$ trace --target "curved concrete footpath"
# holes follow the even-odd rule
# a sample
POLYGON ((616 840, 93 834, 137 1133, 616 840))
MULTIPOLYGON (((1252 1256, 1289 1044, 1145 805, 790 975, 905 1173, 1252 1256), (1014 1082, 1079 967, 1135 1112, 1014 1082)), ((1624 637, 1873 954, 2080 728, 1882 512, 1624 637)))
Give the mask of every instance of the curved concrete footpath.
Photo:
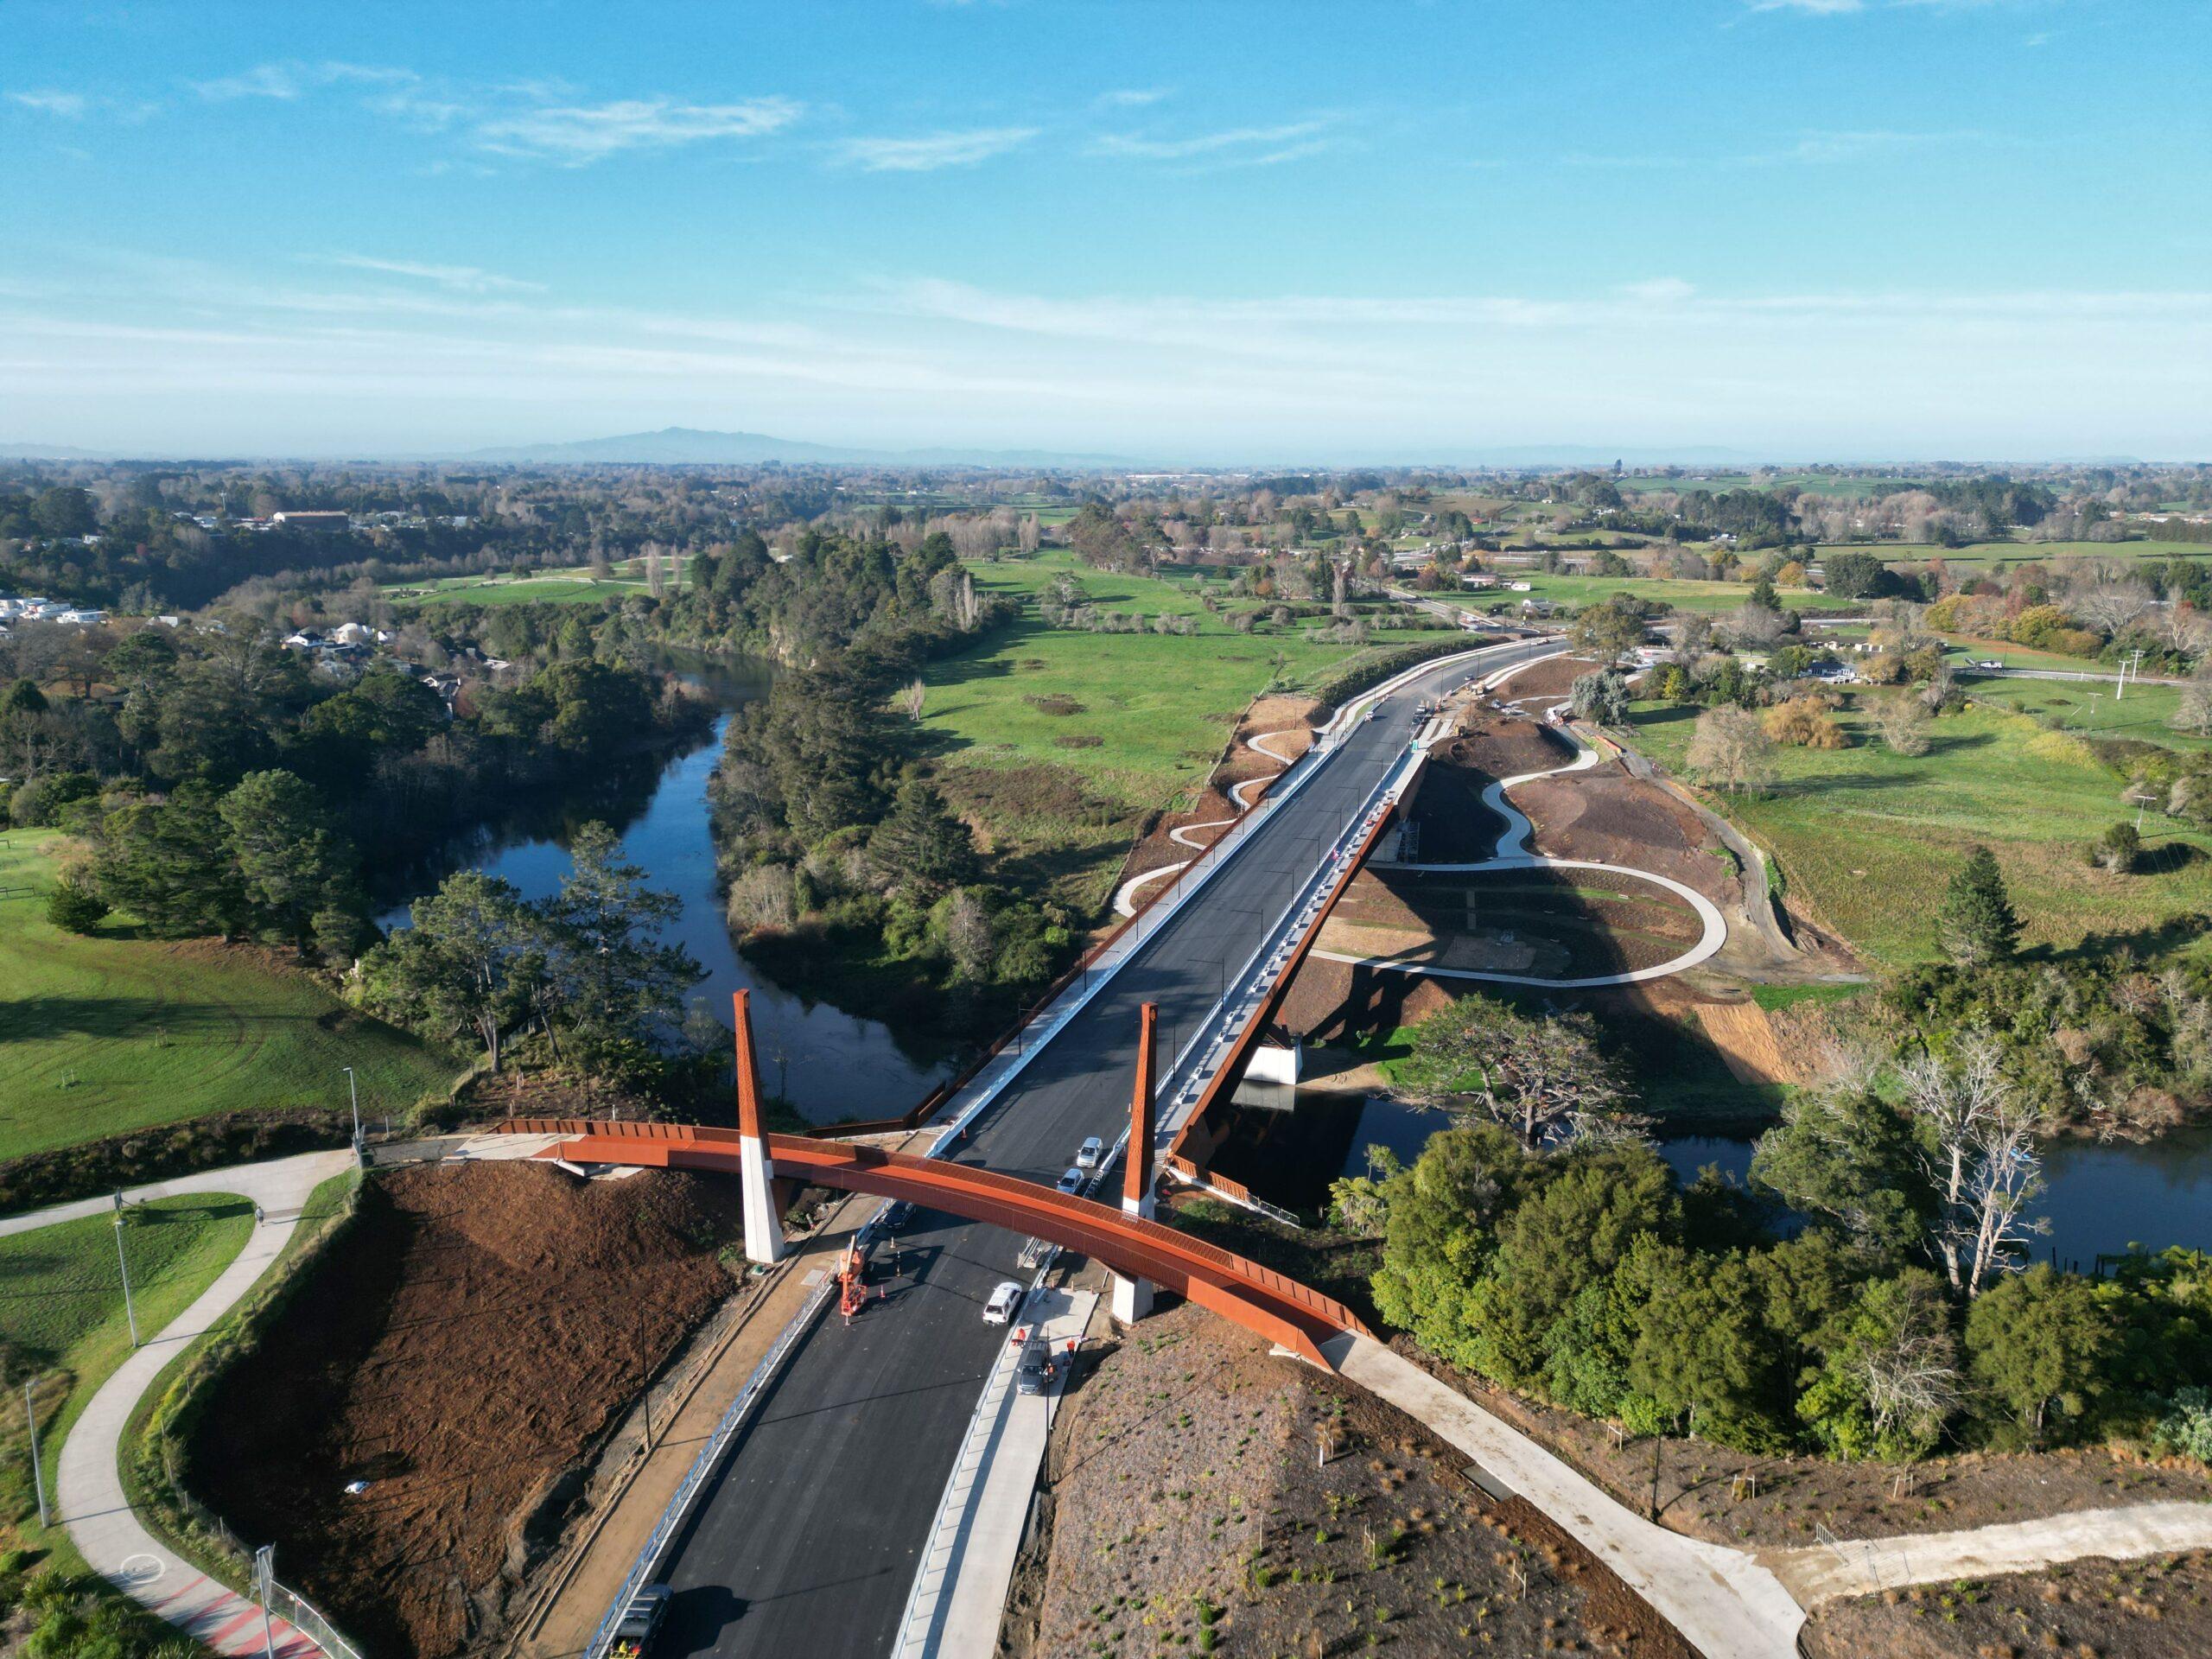
MULTIPOLYGON (((1557 859, 1529 853, 1532 822, 1508 800, 1508 791, 1522 784, 1589 769, 1602 760, 1599 752, 1563 725, 1555 727, 1578 751, 1567 765, 1494 781, 1484 789, 1483 804, 1500 815, 1506 825, 1491 858, 1478 861, 1394 866, 1426 874, 1524 869, 1598 870, 1630 876, 1667 889, 1688 903, 1701 922, 1701 937, 1688 950, 1670 960, 1647 968, 1608 975, 1562 979, 1433 966, 1404 958, 1363 957, 1317 948, 1311 953, 1316 959, 1435 977, 1552 988, 1594 988, 1641 982, 1676 975, 1708 960, 1725 946, 1728 935, 1725 916, 1710 899, 1682 881, 1632 867, 1589 861, 1557 859)), ((1504 671, 1488 683, 1492 690, 1532 663, 1504 671)))
MULTIPOLYGON (((208 1289, 168 1327, 137 1348, 97 1391, 66 1440, 58 1461, 57 1486, 61 1522, 90 1567, 137 1599, 219 1653, 241 1656, 264 1653, 263 1615, 257 1605, 207 1577, 152 1537, 129 1506, 117 1467, 121 1438, 132 1412, 169 1363, 238 1303, 270 1268, 299 1225, 301 1211, 316 1185, 353 1166, 350 1149, 305 1154, 130 1189, 125 1198, 135 1200, 194 1192, 238 1194, 260 1204, 265 1220, 208 1289)), ((0 1231, 16 1232, 111 1210, 111 1200, 101 1199, 60 1206, 0 1223, 0 1231)), ((320 1651, 308 1638, 280 1619, 271 1624, 280 1659, 309 1659, 320 1651)))
POLYGON ((1911 1584, 2029 1572, 2091 1556, 2122 1559, 2212 1548, 2212 1503, 2163 1502, 2111 1509, 2073 1512, 2033 1520, 1944 1533, 1913 1535, 1759 1552, 1759 1557, 1808 1609, 1837 1599, 1878 1593, 1911 1584))
POLYGON ((1348 1335, 1324 1344, 1324 1351, 1340 1374, 1405 1412, 1478 1464, 1486 1472, 1522 1497, 1605 1563, 1707 1659, 1792 1659, 1804 1612, 1780 1578, 1747 1553, 1688 1538, 1637 1516, 1554 1454, 1383 1344, 1369 1338, 1348 1335))
MULTIPOLYGON (((1125 917, 1135 914, 1135 894, 1151 883, 1168 877, 1187 867, 1191 861, 1179 861, 1147 870, 1122 883, 1113 899, 1114 913, 1125 917)), ((1192 838, 1197 831, 1222 829, 1236 822, 1235 816, 1216 820, 1200 821, 1171 829, 1169 839, 1196 852, 1203 852, 1207 843, 1192 838)), ((1243 739, 1245 747, 1281 765, 1286 771, 1295 763, 1296 757, 1287 758, 1265 746, 1269 739, 1294 734, 1294 728, 1285 728, 1243 739)), ((1243 780, 1229 788, 1229 798, 1240 813, 1249 810, 1254 802, 1244 791, 1262 788, 1276 780, 1281 773, 1243 780)))

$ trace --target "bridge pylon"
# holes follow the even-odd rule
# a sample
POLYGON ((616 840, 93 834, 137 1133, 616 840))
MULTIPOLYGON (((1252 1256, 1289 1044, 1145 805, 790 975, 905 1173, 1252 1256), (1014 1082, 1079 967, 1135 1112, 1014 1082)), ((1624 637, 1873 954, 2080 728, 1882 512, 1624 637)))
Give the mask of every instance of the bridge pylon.
MULTIPOLYGON (((1141 1007, 1139 1049, 1132 1098, 1130 1131, 1124 1154, 1123 1212, 1141 1219, 1152 1220, 1154 1208, 1153 1172, 1154 1098, 1157 1086, 1157 1004, 1147 1002, 1141 1007)), ((1147 1316, 1153 1308, 1154 1287, 1149 1281, 1114 1274, 1112 1283, 1112 1314, 1116 1320, 1129 1325, 1147 1316)))
POLYGON ((772 1194, 772 1171, 764 1139, 758 1063, 749 1013, 749 990, 740 989, 733 993, 735 1030, 735 1075, 740 1142, 740 1171, 746 1255, 751 1262, 769 1266, 780 1260, 785 1252, 781 1224, 772 1194))

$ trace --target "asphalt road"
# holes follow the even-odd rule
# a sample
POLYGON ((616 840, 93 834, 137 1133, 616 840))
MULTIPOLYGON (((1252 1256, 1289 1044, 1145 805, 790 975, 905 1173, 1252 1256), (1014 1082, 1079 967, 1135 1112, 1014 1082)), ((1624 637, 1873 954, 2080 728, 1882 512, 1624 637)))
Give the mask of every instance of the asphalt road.
MULTIPOLYGON (((794 1350, 677 1542, 665 1578, 675 1590, 657 1655, 877 1656, 889 1652, 926 1533, 997 1347, 1007 1333, 983 1323, 979 1312, 997 1281, 1029 1276, 1018 1268, 1019 1235, 925 1211, 900 1229, 897 1277, 880 1249, 877 1273, 888 1294, 848 1326, 831 1311, 794 1350)), ((1468 677, 1469 668, 1442 668, 1395 695, 1380 720, 1362 723, 1322 768, 1021 1072, 972 1131, 963 1160, 1052 1183, 1090 1134, 1112 1141, 1126 1125, 1141 1003, 1158 1003, 1162 1071, 1407 745, 1413 703, 1468 677)), ((1478 666, 1483 672, 1554 648, 1535 641, 1492 649, 1478 666)))

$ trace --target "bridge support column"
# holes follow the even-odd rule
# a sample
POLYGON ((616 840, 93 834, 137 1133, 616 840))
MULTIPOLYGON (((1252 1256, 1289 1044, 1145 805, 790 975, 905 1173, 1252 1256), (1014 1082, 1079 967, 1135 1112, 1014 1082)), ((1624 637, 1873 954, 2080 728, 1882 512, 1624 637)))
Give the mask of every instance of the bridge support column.
MULTIPOLYGON (((1149 1220, 1154 1214, 1153 1175, 1154 1096, 1157 1085, 1157 1005, 1147 1002, 1141 1006, 1139 1052, 1132 1099, 1130 1132, 1124 1155, 1123 1212, 1149 1220)), ((1112 1314, 1116 1320, 1129 1325, 1149 1315, 1153 1308, 1154 1287, 1150 1281, 1115 1274, 1112 1283, 1112 1314)))
POLYGON ((773 1195, 772 1171, 763 1139, 758 1065, 749 1014, 749 990, 738 990, 733 995, 735 1025, 735 1066, 742 1211, 747 1257, 755 1263, 772 1265, 785 1253, 779 1211, 773 1195))

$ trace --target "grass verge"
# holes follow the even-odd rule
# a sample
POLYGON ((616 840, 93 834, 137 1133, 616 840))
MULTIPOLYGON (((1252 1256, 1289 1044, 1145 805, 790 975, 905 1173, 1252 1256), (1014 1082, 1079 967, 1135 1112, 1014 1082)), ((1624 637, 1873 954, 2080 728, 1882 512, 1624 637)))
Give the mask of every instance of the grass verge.
MULTIPOLYGON (((2120 798, 2126 780, 2103 763, 2084 740, 2000 706, 1977 704, 1934 724, 1929 753, 1914 758, 1893 753, 1880 741, 1864 697, 1856 696, 1839 717, 1853 741, 1840 750, 1784 747, 1775 752, 1776 784, 1762 795, 1723 801, 1724 810, 1765 844, 1789 874, 1791 892, 1858 948, 1890 965, 1933 959, 1938 953, 1932 918, 1947 884, 1977 842, 1993 849, 2025 924, 2024 944, 2063 952, 2126 942, 2149 957, 2212 950, 2194 918, 2212 908, 2212 836, 2150 812, 2144 820, 2145 852, 2136 874, 2115 874, 2090 868, 2082 853, 2088 842, 2136 810, 2120 798)), ((1699 710, 1690 707, 1643 704, 1634 711, 1635 744, 1662 766, 1688 776, 1685 757, 1699 710)))
POLYGON ((391 1112, 450 1084, 455 1065, 412 1036, 349 1008, 312 977, 210 940, 162 942, 143 938, 127 916, 111 916, 90 937, 63 931, 45 918, 60 838, 53 831, 17 831, 0 838, 0 1161, 242 1108, 346 1105, 345 1066, 355 1068, 365 1112, 391 1112))
POLYGON ((119 1452, 119 1470, 125 1495, 149 1529, 193 1565, 243 1594, 251 1567, 220 1521, 191 1496, 176 1477, 183 1445, 208 1388, 233 1366, 250 1359, 262 1335, 283 1313, 302 1281, 302 1270, 340 1238, 355 1215, 362 1174, 352 1170, 317 1185, 302 1209, 302 1221, 267 1274, 226 1315, 172 1361, 139 1402, 126 1427, 119 1452))
MULTIPOLYGON (((49 1550, 58 1564, 77 1563, 62 1529, 38 1527, 20 1389, 22 1376, 35 1375, 33 1393, 40 1418, 40 1451, 49 1500, 54 1495, 60 1446, 93 1395, 133 1350, 118 1263, 115 1218, 105 1213, 0 1237, 0 1342, 15 1388, 0 1435, 0 1508, 26 1547, 49 1550)), ((168 1326, 207 1289, 242 1249, 254 1227, 251 1202, 239 1196, 195 1194, 155 1200, 126 1211, 123 1232, 139 1332, 149 1338, 168 1326)))

